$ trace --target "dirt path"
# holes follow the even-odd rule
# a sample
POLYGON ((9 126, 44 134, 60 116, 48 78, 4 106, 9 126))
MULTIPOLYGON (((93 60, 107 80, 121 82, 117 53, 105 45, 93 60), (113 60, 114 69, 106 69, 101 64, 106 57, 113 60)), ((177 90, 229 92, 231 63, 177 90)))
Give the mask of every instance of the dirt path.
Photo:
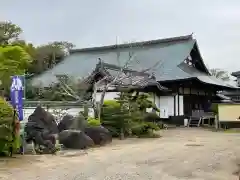
POLYGON ((155 180, 238 180, 237 176, 233 174, 237 169, 237 160, 240 159, 240 134, 216 133, 205 130, 193 129, 176 129, 163 132, 163 138, 158 139, 136 140, 130 139, 120 142, 115 142, 110 146, 89 150, 85 152, 80 152, 71 157, 70 153, 68 157, 59 156, 29 156, 19 157, 13 160, 0 163, 0 179, 4 179, 17 180, 21 179, 28 180, 79 180, 133 180, 146 180, 150 179, 155 180))

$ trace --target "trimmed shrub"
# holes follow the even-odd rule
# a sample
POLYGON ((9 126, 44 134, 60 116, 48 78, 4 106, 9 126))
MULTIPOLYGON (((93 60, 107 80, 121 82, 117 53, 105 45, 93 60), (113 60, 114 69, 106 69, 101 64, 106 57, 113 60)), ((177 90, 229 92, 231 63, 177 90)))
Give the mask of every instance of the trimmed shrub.
POLYGON ((112 134, 112 136, 117 137, 119 137, 121 134, 122 132, 125 136, 125 134, 129 134, 130 129, 131 119, 129 115, 129 113, 126 107, 122 107, 120 103, 114 100, 107 100, 109 101, 105 101, 103 105, 101 117, 101 121, 102 125, 108 129, 112 134))
POLYGON ((158 121, 157 124, 160 129, 164 129, 164 123, 162 121, 158 121))
POLYGON ((160 130, 160 129, 156 123, 150 122, 144 122, 140 123, 134 123, 136 124, 132 126, 132 134, 136 136, 141 137, 143 135, 145 135, 147 138, 147 135, 151 134, 153 131, 157 131, 160 130))
POLYGON ((109 100, 104 102, 101 118, 101 124, 105 127, 111 132, 113 137, 121 137, 122 135, 126 136, 130 136, 132 135, 140 137, 144 136, 145 137, 150 137, 154 136, 154 131, 160 130, 160 126, 156 122, 160 122, 160 117, 155 113, 148 113, 144 110, 148 107, 152 107, 152 103, 147 102, 145 96, 140 96, 140 98, 135 101, 131 100, 127 95, 123 94, 117 99, 117 101, 113 100, 109 100))
POLYGON ((94 127, 102 125, 101 124, 100 120, 96 118, 89 117, 87 121, 87 125, 91 127, 94 127))
POLYGON ((144 116, 144 121, 147 122, 157 122, 161 121, 160 117, 155 113, 153 112, 149 113, 146 113, 144 116))
POLYGON ((0 98, 0 154, 3 155, 7 155, 7 157, 10 153, 10 149, 12 149, 12 152, 16 152, 19 149, 20 145, 20 138, 18 130, 18 120, 16 115, 16 119, 14 119, 14 112, 13 108, 6 100, 1 97, 0 98))

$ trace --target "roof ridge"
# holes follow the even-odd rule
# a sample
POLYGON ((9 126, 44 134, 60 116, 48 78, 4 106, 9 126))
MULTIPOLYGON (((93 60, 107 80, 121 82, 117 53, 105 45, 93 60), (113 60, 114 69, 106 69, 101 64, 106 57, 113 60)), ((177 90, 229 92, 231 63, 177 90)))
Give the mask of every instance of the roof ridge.
POLYGON ((100 46, 85 48, 78 49, 74 49, 70 50, 71 55, 73 53, 81 52, 92 51, 104 50, 120 48, 137 47, 141 45, 159 44, 164 43, 171 43, 185 41, 194 39, 193 38, 193 34, 189 34, 191 35, 180 36, 165 38, 161 39, 149 40, 145 41, 141 41, 130 43, 125 43, 112 45, 100 46))

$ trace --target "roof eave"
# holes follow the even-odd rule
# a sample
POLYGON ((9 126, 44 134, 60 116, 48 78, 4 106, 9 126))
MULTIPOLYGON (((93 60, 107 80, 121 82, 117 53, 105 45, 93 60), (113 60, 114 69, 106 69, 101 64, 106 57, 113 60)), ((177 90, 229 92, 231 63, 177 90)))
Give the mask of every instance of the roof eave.
POLYGON ((81 52, 99 51, 113 49, 122 48, 137 47, 145 45, 155 44, 168 43, 174 43, 183 41, 192 40, 192 34, 190 35, 180 36, 168 38, 152 40, 147 41, 143 41, 131 43, 117 44, 113 45, 101 46, 93 47, 78 49, 74 49, 70 50, 70 54, 81 52))
POLYGON ((231 75, 235 77, 239 77, 240 75, 240 71, 235 71, 237 72, 232 72, 231 75))
POLYGON ((196 39, 195 38, 195 42, 194 46, 196 46, 196 51, 197 49, 200 59, 201 63, 202 61, 203 67, 205 71, 208 75, 212 75, 211 74, 203 60, 202 56, 200 52, 198 44, 196 39))

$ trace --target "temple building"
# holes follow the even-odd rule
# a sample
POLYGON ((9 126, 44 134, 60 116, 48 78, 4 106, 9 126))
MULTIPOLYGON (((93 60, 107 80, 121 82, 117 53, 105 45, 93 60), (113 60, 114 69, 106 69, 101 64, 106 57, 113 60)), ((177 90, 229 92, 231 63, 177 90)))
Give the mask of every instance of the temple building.
MULTIPOLYGON (((85 77, 92 73, 95 69, 100 60, 108 67, 108 72, 110 72, 112 67, 116 66, 127 71, 128 69, 136 74, 145 72, 150 77, 151 75, 158 84, 154 83, 150 86, 148 83, 148 91, 152 96, 152 100, 160 110, 160 117, 163 118, 180 117, 181 121, 186 116, 190 116, 195 111, 210 111, 210 105, 212 101, 217 101, 219 97, 216 92, 227 90, 235 89, 237 88, 221 80, 211 76, 201 56, 197 42, 191 35, 177 37, 132 43, 88 48, 71 50, 69 55, 61 62, 53 68, 38 76, 32 79, 32 84, 35 85, 41 84, 43 86, 48 86, 52 83, 57 81, 56 75, 67 75, 77 77, 85 77)), ((106 94, 106 99, 112 99, 116 97, 118 93, 111 91, 106 94)))
MULTIPOLYGON (((224 94, 223 95, 230 98, 232 102, 236 102, 239 103, 240 101, 240 88, 236 89, 232 89, 227 91, 224 91, 220 94, 224 94)), ((236 77, 236 83, 239 88, 240 86, 240 71, 235 71, 237 72, 232 72, 232 74, 231 75, 235 77, 236 77)))

